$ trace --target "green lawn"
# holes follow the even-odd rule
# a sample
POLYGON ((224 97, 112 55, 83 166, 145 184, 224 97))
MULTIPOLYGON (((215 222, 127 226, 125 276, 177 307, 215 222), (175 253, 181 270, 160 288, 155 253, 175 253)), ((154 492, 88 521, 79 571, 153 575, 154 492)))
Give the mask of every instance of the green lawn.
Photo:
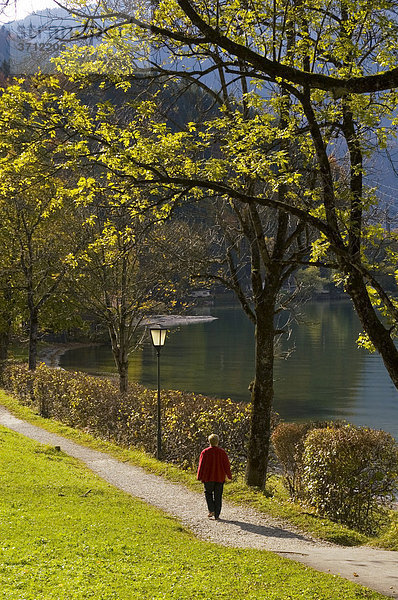
POLYGON ((322 574, 267 552, 227 549, 197 540, 175 520, 113 488, 95 476, 80 463, 50 448, 42 446, 4 428, 0 428, 0 463, 1 483, 0 508, 0 598, 9 600, 76 599, 92 598, 96 600, 125 599, 229 599, 322 600, 376 599, 385 597, 332 575, 322 574))

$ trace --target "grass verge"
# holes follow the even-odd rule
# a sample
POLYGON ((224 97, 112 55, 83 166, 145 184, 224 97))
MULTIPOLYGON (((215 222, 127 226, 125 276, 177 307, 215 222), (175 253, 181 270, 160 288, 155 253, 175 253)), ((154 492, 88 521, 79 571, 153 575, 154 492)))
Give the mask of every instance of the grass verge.
POLYGON ((272 600, 333 600, 337 598, 378 600, 386 597, 334 576, 320 573, 268 552, 225 548, 199 541, 181 527, 177 521, 119 491, 95 476, 79 462, 51 448, 38 444, 4 428, 0 428, 0 456, 2 475, 2 493, 0 499, 0 598, 11 600, 81 600, 91 598, 98 600, 183 600, 187 599, 272 600))
MULTIPOLYGON (((225 487, 224 497, 230 501, 240 505, 246 505, 296 526, 303 532, 312 535, 317 538, 338 544, 349 546, 353 546, 366 544, 386 548, 392 550, 398 550, 398 514, 395 512, 390 523, 378 538, 370 538, 339 524, 333 522, 326 518, 322 518, 299 505, 291 502, 286 491, 277 477, 270 477, 265 493, 246 486, 242 478, 238 478, 225 487)), ((42 418, 29 408, 20 404, 17 399, 0 390, 0 402, 17 416, 52 432, 61 435, 97 450, 107 452, 116 458, 140 466, 153 473, 161 475, 170 480, 181 483, 194 490, 202 493, 202 484, 196 480, 195 473, 183 470, 173 465, 161 462, 141 451, 132 449, 126 449, 109 442, 95 438, 91 435, 69 427, 59 422, 42 418)))

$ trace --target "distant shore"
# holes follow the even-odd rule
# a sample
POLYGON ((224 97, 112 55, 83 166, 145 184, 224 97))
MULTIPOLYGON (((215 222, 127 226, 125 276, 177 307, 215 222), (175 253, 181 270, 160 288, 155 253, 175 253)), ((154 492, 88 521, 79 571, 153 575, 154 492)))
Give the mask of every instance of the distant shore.
POLYGON ((149 327, 147 326, 155 325, 159 324, 165 327, 176 327, 180 325, 186 325, 211 322, 218 318, 210 315, 154 315, 149 318, 143 321, 143 325, 149 327))
MULTIPOLYGON (((56 368, 60 368, 59 364, 62 356, 68 351, 85 347, 91 347, 101 345, 97 342, 71 342, 69 343, 58 343, 50 344, 39 351, 38 360, 49 367, 56 368)), ((173 315, 155 315, 142 323, 147 327, 155 324, 168 328, 177 327, 181 325, 187 325, 214 321, 218 318, 207 315, 203 316, 173 315)))

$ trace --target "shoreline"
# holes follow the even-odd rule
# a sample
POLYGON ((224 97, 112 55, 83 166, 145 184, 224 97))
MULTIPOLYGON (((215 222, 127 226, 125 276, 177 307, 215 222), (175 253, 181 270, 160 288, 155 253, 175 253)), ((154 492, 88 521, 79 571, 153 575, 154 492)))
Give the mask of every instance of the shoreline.
MULTIPOLYGON (((46 347, 41 349, 38 354, 38 360, 49 367, 56 368, 61 368, 59 365, 60 359, 67 351, 81 348, 102 345, 98 342, 71 342, 69 343, 49 343, 46 347)), ((217 317, 206 315, 202 316, 198 315, 187 316, 175 315, 155 315, 143 321, 143 325, 147 327, 153 325, 160 325, 164 327, 171 328, 177 327, 181 325, 189 325, 210 322, 217 320, 217 317)))
POLYGON ((95 342, 90 343, 84 342, 72 342, 70 343, 65 343, 49 344, 44 348, 41 349, 38 354, 38 361, 43 363, 47 366, 53 368, 61 368, 59 365, 60 359, 67 351, 81 348, 86 347, 98 346, 99 344, 95 342))

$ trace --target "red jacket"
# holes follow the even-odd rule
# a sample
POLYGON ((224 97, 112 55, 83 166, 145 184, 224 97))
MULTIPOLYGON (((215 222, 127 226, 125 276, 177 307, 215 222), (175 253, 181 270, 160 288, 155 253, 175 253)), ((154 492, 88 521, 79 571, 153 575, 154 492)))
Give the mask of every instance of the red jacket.
POLYGON ((197 479, 203 482, 224 482, 226 476, 230 479, 232 479, 229 460, 225 451, 221 448, 217 446, 210 446, 202 451, 200 457, 197 475, 197 479))

